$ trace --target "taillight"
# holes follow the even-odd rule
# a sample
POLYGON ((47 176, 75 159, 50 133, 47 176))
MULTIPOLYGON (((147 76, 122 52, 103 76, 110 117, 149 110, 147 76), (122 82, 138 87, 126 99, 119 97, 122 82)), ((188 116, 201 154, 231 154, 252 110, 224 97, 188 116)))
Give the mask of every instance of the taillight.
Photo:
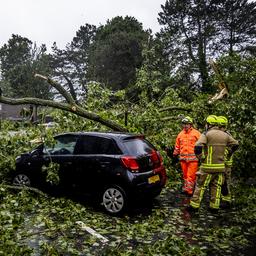
POLYGON ((150 158, 152 162, 154 167, 160 167, 158 166, 162 165, 163 161, 163 159, 159 152, 154 150, 152 150, 151 153, 150 158))
POLYGON ((163 161, 162 157, 158 151, 152 150, 150 157, 152 162, 153 162, 154 167, 158 167, 158 166, 162 165, 162 161, 163 161))
POLYGON ((159 160, 157 152, 154 150, 152 150, 150 157, 153 163, 155 163, 159 162, 159 160))
POLYGON ((163 163, 163 159, 160 153, 157 151, 157 153, 159 160, 161 164, 163 163))
POLYGON ((133 172, 138 172, 139 170, 139 166, 137 161, 136 158, 135 158, 131 156, 125 156, 121 158, 122 162, 126 168, 127 168, 133 172))

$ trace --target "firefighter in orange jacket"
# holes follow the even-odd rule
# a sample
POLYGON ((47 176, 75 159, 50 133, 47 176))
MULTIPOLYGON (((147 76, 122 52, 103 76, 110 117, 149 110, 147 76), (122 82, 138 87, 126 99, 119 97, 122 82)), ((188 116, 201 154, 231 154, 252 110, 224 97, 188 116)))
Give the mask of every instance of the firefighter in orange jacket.
POLYGON ((183 129, 178 135, 176 139, 175 148, 173 153, 173 157, 178 157, 180 162, 183 175, 183 179, 184 181, 182 189, 183 192, 191 196, 193 193, 195 183, 197 168, 198 170, 198 160, 194 152, 194 147, 196 142, 201 135, 199 131, 193 128, 193 119, 187 115, 186 117, 182 119, 182 123, 183 129))

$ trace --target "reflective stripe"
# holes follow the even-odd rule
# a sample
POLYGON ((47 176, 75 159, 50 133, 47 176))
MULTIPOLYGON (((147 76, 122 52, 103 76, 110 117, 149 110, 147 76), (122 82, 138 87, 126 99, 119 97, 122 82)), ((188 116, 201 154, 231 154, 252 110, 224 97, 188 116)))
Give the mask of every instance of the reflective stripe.
POLYGON ((232 167, 233 163, 233 161, 231 160, 227 161, 224 162, 226 166, 232 167))
POLYGON ((207 176, 203 185, 200 191, 199 197, 198 201, 200 202, 197 203, 191 200, 190 203, 191 206, 195 208, 199 208, 205 191, 209 184, 211 180, 212 175, 211 174, 207 174, 207 176))
POLYGON ((231 202, 232 200, 231 195, 226 195, 228 196, 222 196, 221 199, 226 202, 231 202))
POLYGON ((192 201, 190 201, 190 205, 194 208, 199 208, 200 207, 200 203, 196 203, 192 201))
POLYGON ((202 199, 205 191, 209 184, 211 180, 212 176, 212 174, 208 174, 206 178, 202 188, 200 192, 199 198, 199 202, 201 202, 202 199))
POLYGON ((213 163, 212 162, 212 146, 209 147, 209 153, 210 151, 209 156, 210 156, 209 159, 209 164, 213 163))
POLYGON ((208 146, 207 154, 206 163, 209 164, 210 163, 209 160, 210 156, 209 152, 209 148, 208 146))
POLYGON ((217 187, 216 192, 215 201, 214 203, 210 202, 210 208, 217 209, 219 209, 220 204, 221 190, 221 186, 223 182, 223 174, 219 174, 218 177, 217 187))
POLYGON ((204 159, 205 159, 206 155, 204 148, 202 151, 202 155, 201 158, 204 159))
POLYGON ((206 162, 207 164, 211 164, 212 162, 212 146, 208 146, 208 152, 206 162))
POLYGON ((228 159, 227 160, 228 151, 226 148, 225 151, 224 162, 226 166, 232 167, 233 163, 233 155, 228 159))
POLYGON ((202 163, 201 167, 207 169, 221 169, 225 168, 225 164, 224 163, 220 164, 208 164, 202 163))
POLYGON ((179 160, 186 160, 193 161, 197 161, 199 160, 195 157, 196 158, 179 158, 179 160))
POLYGON ((180 154, 180 156, 197 156, 194 154, 180 154))

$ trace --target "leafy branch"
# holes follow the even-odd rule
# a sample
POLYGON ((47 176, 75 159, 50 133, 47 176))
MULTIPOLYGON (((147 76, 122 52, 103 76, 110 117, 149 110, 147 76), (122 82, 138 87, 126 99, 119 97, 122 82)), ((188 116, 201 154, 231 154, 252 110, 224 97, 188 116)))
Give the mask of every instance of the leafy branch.
POLYGON ((53 80, 48 77, 38 74, 34 76, 45 80, 61 94, 65 98, 66 102, 57 102, 53 100, 46 100, 38 98, 29 97, 21 98, 15 99, 17 98, 10 98, 0 95, 0 102, 7 104, 14 105, 22 105, 29 104, 38 106, 42 106, 51 107, 59 109, 70 112, 77 115, 88 119, 102 124, 116 131, 127 131, 126 129, 115 122, 102 118, 98 114, 88 111, 77 104, 74 99, 60 84, 53 80))

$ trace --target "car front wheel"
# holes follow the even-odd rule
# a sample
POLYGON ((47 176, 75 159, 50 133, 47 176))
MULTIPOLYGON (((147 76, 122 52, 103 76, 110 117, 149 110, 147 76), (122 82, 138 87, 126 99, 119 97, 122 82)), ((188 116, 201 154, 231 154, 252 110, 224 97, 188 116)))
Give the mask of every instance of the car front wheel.
POLYGON ((23 186, 31 186, 31 179, 25 174, 24 174, 20 173, 22 174, 17 174, 13 179, 13 183, 14 185, 23 186))
POLYGON ((125 208, 127 203, 126 195, 124 191, 121 187, 117 186, 113 185, 115 186, 110 186, 106 188, 103 194, 102 202, 105 209, 108 213, 113 214, 119 214, 124 211, 125 208))

